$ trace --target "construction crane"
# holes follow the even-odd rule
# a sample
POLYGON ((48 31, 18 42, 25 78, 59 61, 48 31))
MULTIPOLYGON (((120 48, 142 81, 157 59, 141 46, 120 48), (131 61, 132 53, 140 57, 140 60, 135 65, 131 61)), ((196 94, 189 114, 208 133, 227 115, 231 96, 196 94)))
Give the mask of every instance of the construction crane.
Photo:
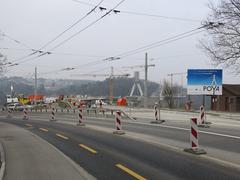
POLYGON ((186 72, 183 72, 179 73, 171 73, 166 76, 170 76, 171 77, 170 86, 172 90, 173 82, 173 76, 177 75, 181 75, 182 76, 181 79, 181 94, 183 97, 183 76, 182 75, 188 74, 186 72))
MULTIPOLYGON (((166 76, 171 76, 171 82, 170 80, 171 87, 172 89, 173 77, 173 76, 178 75, 183 75, 187 73, 185 72, 183 73, 171 73, 166 76)), ((183 80, 182 79, 182 81, 183 81, 183 80)), ((182 83, 183 85, 183 82, 182 83)))
MULTIPOLYGON (((123 66, 122 68, 134 69, 137 68, 145 68, 145 65, 136 65, 134 66, 123 66)), ((149 64, 148 67, 155 67, 155 64, 149 64)))
POLYGON ((110 74, 72 74, 72 76, 81 76, 96 77, 108 77, 109 79, 109 101, 111 105, 113 101, 113 78, 122 77, 127 77, 131 75, 127 73, 125 74, 114 74, 113 66, 112 68, 111 66, 111 70, 110 74))

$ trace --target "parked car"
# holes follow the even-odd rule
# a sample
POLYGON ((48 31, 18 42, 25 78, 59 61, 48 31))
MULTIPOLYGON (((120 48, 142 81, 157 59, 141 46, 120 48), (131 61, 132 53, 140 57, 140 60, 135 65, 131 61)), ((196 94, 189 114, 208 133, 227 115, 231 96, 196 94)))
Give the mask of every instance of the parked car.
POLYGON ((25 108, 25 106, 20 104, 16 104, 15 106, 15 110, 18 111, 23 111, 25 108))

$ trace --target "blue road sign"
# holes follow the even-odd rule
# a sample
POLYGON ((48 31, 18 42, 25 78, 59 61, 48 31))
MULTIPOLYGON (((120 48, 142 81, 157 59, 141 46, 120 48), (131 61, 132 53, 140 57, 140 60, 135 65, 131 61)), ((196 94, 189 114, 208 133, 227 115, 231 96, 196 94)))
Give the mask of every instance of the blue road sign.
POLYGON ((222 95, 222 70, 220 69, 190 69, 188 70, 187 81, 187 94, 190 95, 222 95))

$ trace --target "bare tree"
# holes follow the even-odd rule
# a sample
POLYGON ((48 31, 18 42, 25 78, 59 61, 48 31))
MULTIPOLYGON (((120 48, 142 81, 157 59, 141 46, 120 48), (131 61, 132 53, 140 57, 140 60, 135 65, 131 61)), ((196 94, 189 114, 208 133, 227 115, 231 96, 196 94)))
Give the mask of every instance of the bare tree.
POLYGON ((171 86, 171 84, 166 80, 163 81, 162 90, 161 88, 162 93, 161 93, 164 98, 164 99, 167 103, 169 108, 173 108, 174 102, 174 96, 176 96, 178 94, 179 86, 175 84, 171 86))
POLYGON ((206 24, 211 24, 218 23, 218 25, 214 25, 210 27, 209 26, 205 26, 207 33, 204 38, 204 39, 200 41, 201 46, 205 52, 209 55, 214 65, 222 65, 228 68, 233 68, 234 72, 240 73, 240 15, 240 0, 221 0, 217 5, 210 4, 209 7, 211 9, 211 13, 207 19, 206 24))
POLYGON ((6 70, 6 66, 5 66, 7 59, 5 55, 4 57, 4 55, 0 53, 0 77, 2 77, 2 76, 6 70))

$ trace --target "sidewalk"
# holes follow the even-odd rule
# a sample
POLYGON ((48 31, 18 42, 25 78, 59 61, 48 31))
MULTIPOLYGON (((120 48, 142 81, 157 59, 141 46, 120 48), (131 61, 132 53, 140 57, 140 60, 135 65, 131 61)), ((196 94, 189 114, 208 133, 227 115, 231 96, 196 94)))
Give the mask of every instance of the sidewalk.
POLYGON ((6 168, 4 180, 44 180, 64 180, 69 179, 73 180, 86 179, 95 179, 79 166, 52 146, 42 139, 26 130, 23 129, 16 126, 5 123, 0 123, 0 143, 2 143, 5 151, 6 164, 6 168))

